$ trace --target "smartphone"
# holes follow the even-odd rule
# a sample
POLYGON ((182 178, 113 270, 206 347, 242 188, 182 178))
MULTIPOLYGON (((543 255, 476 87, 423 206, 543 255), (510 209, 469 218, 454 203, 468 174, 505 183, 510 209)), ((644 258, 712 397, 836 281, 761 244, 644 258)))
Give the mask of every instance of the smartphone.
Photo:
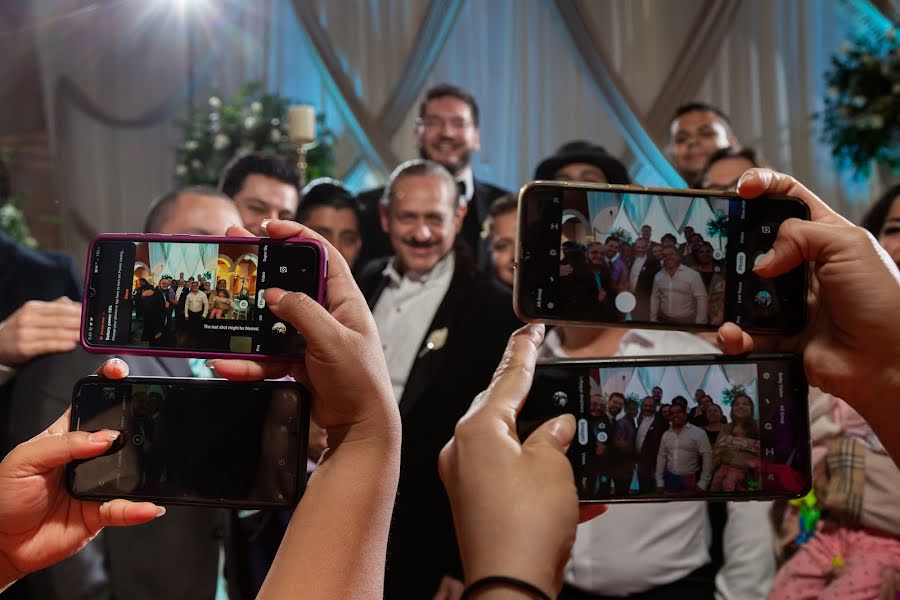
POLYGON ((305 485, 309 400, 305 389, 291 381, 234 382, 217 379, 131 377, 115 381, 92 376, 79 380, 73 391, 70 430, 79 431, 117 430, 122 434, 106 454, 91 459, 74 461, 67 466, 66 480, 69 493, 75 498, 101 501, 117 498, 168 504, 238 508, 292 508, 299 500, 305 485))
POLYGON ((519 200, 519 220, 514 298, 515 310, 522 320, 564 324, 609 325, 688 330, 715 330, 725 321, 735 322, 748 332, 792 334, 805 328, 808 278, 806 264, 777 278, 761 278, 752 271, 756 261, 771 248, 780 224, 788 218, 810 219, 807 205, 795 198, 770 196, 747 201, 727 192, 644 188, 618 185, 553 182, 532 182, 521 189, 519 200))
POLYGON ((677 500, 758 500, 803 497, 811 488, 811 450, 806 381, 800 356, 788 354, 757 354, 735 359, 718 355, 679 357, 618 358, 599 360, 561 360, 537 364, 531 391, 517 419, 518 433, 523 440, 544 421, 566 412, 576 418, 577 431, 568 452, 581 502, 631 502, 677 500))
POLYGON ((270 287, 303 292, 321 303, 324 298, 328 253, 320 241, 304 238, 287 239, 216 237, 181 235, 125 234, 103 234, 94 239, 89 249, 82 317, 81 343, 89 352, 213 358, 277 359, 304 354, 305 342, 295 328, 276 317, 266 306, 263 291, 270 287))

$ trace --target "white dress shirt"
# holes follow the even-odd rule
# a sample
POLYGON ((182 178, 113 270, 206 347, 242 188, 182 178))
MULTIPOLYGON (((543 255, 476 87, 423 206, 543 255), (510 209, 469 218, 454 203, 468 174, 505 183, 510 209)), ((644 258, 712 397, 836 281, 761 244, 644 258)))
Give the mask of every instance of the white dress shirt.
POLYGON ((456 178, 457 184, 461 183, 464 185, 465 191, 460 197, 460 203, 463 205, 468 205, 474 194, 474 178, 473 173, 470 167, 466 167, 456 178))
POLYGON ((208 299, 205 293, 201 291, 196 292, 191 292, 187 294, 185 304, 185 317, 189 317, 189 313, 195 313, 202 312, 202 316, 206 318, 209 308, 208 299))
POLYGON ((667 270, 663 268, 655 275, 651 295, 651 321, 657 321, 660 312, 668 318, 683 323, 690 323, 705 324, 708 317, 708 300, 706 288, 699 273, 692 269, 680 264, 674 275, 670 276, 667 270))
MULTIPOLYGON (((596 594, 625 596, 677 581, 708 562, 712 532, 705 502, 670 502, 663 504, 611 504, 604 515, 578 526, 574 547, 564 573, 566 583, 596 594)), ((773 536, 768 518, 769 502, 728 503, 728 518, 723 537, 725 563, 716 576, 716 600, 765 600, 774 580, 775 564, 772 548, 773 536)), ((683 332, 665 331, 629 330, 621 341, 615 356, 718 354, 717 349, 697 336, 683 332)), ((541 358, 566 358, 557 330, 550 330, 540 350, 541 358)))
POLYGON ((450 252, 425 276, 415 279, 402 275, 396 269, 392 258, 382 273, 390 280, 372 310, 381 341, 397 403, 401 400, 409 374, 423 344, 435 314, 450 286, 455 266, 454 252, 450 252))
POLYGON ((656 474, 657 486, 664 486, 664 473, 668 472, 681 476, 695 473, 700 470, 701 474, 697 484, 701 490, 706 490, 711 479, 712 461, 712 451, 706 431, 686 422, 681 431, 677 433, 672 427, 663 434, 658 453, 656 474))
POLYGON ((629 279, 629 290, 634 294, 636 287, 640 274, 641 270, 645 263, 647 258, 646 254, 643 256, 636 256, 632 264, 629 279))

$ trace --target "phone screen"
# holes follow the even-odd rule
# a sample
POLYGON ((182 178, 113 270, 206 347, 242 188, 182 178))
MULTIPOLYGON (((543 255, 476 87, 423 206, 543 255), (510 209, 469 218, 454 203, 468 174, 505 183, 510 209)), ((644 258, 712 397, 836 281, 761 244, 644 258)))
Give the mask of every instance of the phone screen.
POLYGON ((518 418, 519 435, 523 439, 548 418, 568 412, 575 416, 578 430, 568 452, 581 501, 677 499, 715 499, 752 500, 803 496, 811 486, 807 386, 798 357, 743 361, 702 360, 658 361, 646 360, 538 364, 530 394, 518 418))
POLYGON ((95 431, 105 428, 122 432, 111 450, 100 457, 71 463, 68 474, 69 489, 77 496, 92 498, 125 498, 167 501, 184 504, 226 504, 248 506, 291 506, 298 501, 305 474, 307 400, 302 388, 292 382, 261 382, 243 383, 214 380, 167 379, 106 381, 92 378, 76 386, 71 421, 72 430, 95 431))
POLYGON ((712 330, 729 320, 748 330, 790 332, 802 330, 806 321, 806 274, 804 266, 775 279, 763 279, 752 272, 755 262, 772 247, 780 223, 791 217, 808 218, 808 208, 799 200, 766 198, 747 202, 735 196, 687 195, 674 191, 586 189, 564 185, 537 184, 525 189, 520 202, 519 252, 516 282, 516 308, 525 319, 595 323, 623 323, 651 327, 712 330))
POLYGON ((227 353, 251 355, 296 355, 304 353, 304 340, 291 325, 280 320, 265 305, 263 292, 268 286, 303 292, 317 299, 320 282, 320 255, 317 245, 294 242, 227 243, 206 241, 188 242, 167 240, 162 236, 159 240, 98 239, 92 247, 89 281, 86 287, 83 334, 89 349, 114 349, 118 348, 189 352, 193 356, 227 353))

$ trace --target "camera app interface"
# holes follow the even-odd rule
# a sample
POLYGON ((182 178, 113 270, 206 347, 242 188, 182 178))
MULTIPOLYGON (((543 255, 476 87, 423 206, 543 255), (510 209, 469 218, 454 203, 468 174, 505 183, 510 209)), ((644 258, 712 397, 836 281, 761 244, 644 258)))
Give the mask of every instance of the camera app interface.
POLYGON ((653 497, 690 497, 795 495, 808 487, 808 437, 804 428, 805 407, 793 401, 789 370, 784 362, 761 363, 589 368, 582 366, 539 366, 532 389, 518 420, 522 438, 550 417, 567 412, 576 416, 577 432, 568 453, 575 475, 580 498, 590 500, 653 497))
POLYGON ((650 323, 715 328, 727 320, 768 328, 783 328, 789 326, 791 316, 783 302, 801 304, 802 296, 790 288, 803 285, 794 275, 767 281, 752 273, 753 264, 771 247, 783 216, 765 213, 765 206, 727 198, 642 194, 607 191, 564 190, 538 187, 527 192, 538 196, 525 204, 526 238, 537 243, 523 248, 525 303, 543 317, 577 321, 650 323))
POLYGON ((296 390, 285 388, 253 392, 253 384, 235 384, 203 389, 175 384, 110 384, 85 385, 81 390, 73 429, 94 431, 106 428, 120 431, 121 435, 111 451, 102 456, 77 463, 73 470, 73 490, 85 494, 238 501, 281 505, 295 497, 300 428, 300 399, 296 390))
POLYGON ((318 275, 318 255, 313 247, 300 244, 269 244, 101 241, 94 246, 85 337, 90 345, 174 350, 263 354, 302 354, 304 345, 302 338, 293 327, 277 318, 266 308, 263 292, 268 286, 304 292, 315 298, 318 275))

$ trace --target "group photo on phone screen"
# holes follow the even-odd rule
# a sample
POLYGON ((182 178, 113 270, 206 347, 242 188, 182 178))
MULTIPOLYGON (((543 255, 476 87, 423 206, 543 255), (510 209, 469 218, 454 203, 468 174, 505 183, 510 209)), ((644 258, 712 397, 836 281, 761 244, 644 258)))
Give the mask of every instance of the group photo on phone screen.
MULTIPOLYGON (((301 352, 302 340, 294 328, 281 321, 265 308, 264 288, 274 286, 294 289, 305 280, 314 284, 314 277, 287 279, 292 273, 315 272, 316 255, 312 248, 299 245, 153 241, 105 241, 95 244, 91 282, 92 298, 88 305, 85 338, 92 345, 188 351, 242 353, 247 354, 301 352)), ((314 294, 314 285, 310 285, 305 291, 314 294)))
POLYGON ((797 493, 805 489, 808 439, 802 432, 802 406, 795 403, 790 391, 790 374, 783 364, 773 363, 759 365, 751 363, 650 366, 619 366, 607 368, 546 366, 540 370, 520 420, 521 432, 526 435, 541 419, 568 411, 575 416, 579 427, 568 452, 581 499, 620 499, 650 497, 689 498, 693 497, 754 496, 797 493))

